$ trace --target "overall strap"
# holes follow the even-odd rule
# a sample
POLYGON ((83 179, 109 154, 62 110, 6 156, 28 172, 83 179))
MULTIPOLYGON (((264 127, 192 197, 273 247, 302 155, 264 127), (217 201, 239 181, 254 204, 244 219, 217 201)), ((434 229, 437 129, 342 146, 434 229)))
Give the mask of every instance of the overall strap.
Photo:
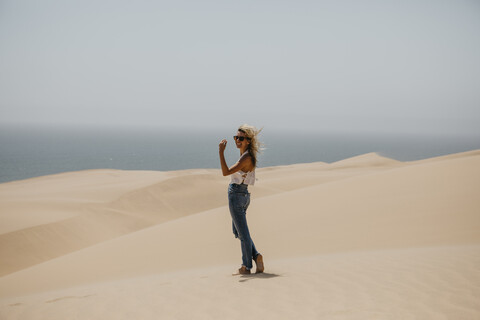
POLYGON ((246 172, 242 174, 241 175, 243 179, 242 178, 242 183, 243 185, 246 178, 248 173, 246 172))
MULTIPOLYGON (((243 185, 246 178, 247 178, 248 172, 239 171, 243 173, 241 175, 243 179, 242 178, 242 183, 243 185)), ((242 158, 245 154, 249 153, 249 150, 247 150, 239 157, 242 158)))

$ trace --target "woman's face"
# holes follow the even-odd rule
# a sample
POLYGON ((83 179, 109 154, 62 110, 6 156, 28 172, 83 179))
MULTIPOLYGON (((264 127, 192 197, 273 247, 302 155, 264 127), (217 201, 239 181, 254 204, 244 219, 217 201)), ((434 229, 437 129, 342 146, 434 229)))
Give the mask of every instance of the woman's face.
POLYGON ((237 137, 245 137, 242 142, 241 139, 239 139, 237 138, 235 141, 237 148, 247 147, 249 143, 250 143, 246 137, 246 135, 244 132, 238 131, 236 135, 237 137))

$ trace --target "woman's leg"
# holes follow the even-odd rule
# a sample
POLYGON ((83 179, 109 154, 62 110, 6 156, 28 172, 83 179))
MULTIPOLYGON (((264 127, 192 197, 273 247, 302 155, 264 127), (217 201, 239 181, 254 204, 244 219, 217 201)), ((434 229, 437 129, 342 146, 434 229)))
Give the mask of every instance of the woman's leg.
POLYGON ((253 239, 252 241, 252 259, 255 259, 258 255, 259 253, 256 248, 253 242, 253 239))
POLYGON ((249 203, 249 193, 229 193, 229 204, 231 216, 232 217, 234 234, 237 232, 238 237, 241 241, 242 259, 242 264, 248 269, 252 269, 253 250, 254 246, 249 231, 246 218, 246 209, 249 203))
POLYGON ((239 236, 237 230, 235 226, 235 224, 232 218, 232 230, 235 237, 236 238, 240 237, 239 236))
MULTIPOLYGON (((253 239, 252 240, 250 236, 252 247, 252 259, 256 260, 255 259, 259 253, 256 248, 254 244, 253 239)), ((246 210, 247 210, 250 203, 250 194, 248 194, 248 200, 246 204, 245 211, 245 216, 246 214, 246 210)))
POLYGON ((234 222, 237 229, 239 238, 241 243, 242 257, 242 264, 248 269, 252 269, 252 265, 253 253, 252 251, 253 247, 253 242, 250 235, 247 223, 245 214, 240 213, 236 215, 234 222))

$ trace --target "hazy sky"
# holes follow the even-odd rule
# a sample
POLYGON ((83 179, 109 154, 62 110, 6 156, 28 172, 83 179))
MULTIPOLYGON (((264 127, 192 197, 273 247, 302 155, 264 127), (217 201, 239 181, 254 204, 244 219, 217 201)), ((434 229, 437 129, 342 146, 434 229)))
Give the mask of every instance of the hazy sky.
POLYGON ((96 0, 66 1, 0 0, 0 123, 86 125, 131 125, 199 127, 234 126, 244 122, 275 129, 395 132, 435 132, 480 134, 480 0, 318 1, 209 0, 203 1, 108 1, 96 0))

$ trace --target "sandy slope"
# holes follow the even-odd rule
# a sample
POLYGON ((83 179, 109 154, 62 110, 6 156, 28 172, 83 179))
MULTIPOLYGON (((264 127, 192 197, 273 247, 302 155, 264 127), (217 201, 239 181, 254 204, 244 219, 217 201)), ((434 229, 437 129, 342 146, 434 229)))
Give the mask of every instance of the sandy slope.
POLYGON ((0 185, 0 218, 5 232, 0 235, 1 269, 4 275, 0 280, 0 317, 32 319, 39 314, 52 319, 63 318, 73 311, 78 319, 130 318, 135 312, 142 318, 205 318, 238 318, 242 309, 263 318, 388 319, 427 318, 474 319, 480 317, 480 206, 480 150, 465 153, 406 163, 368 154, 330 164, 320 163, 293 165, 259 169, 257 186, 251 188, 252 200, 248 215, 252 234, 257 246, 266 258, 267 273, 261 276, 233 277, 228 275, 240 262, 239 242, 232 237, 225 191, 228 179, 219 176, 218 170, 189 170, 163 173, 107 170, 88 171, 37 178, 0 185), (43 208, 39 217, 33 217, 36 208, 43 208))
MULTIPOLYGON (((90 170, 86 171, 65 173, 20 181, 0 184, 0 251, 2 255, 2 262, 0 266, 0 276, 64 255, 77 250, 163 222, 225 205, 225 190, 228 179, 221 176, 218 170, 189 170, 166 172, 106 170, 90 170)), ((261 182, 253 191, 257 197, 265 196, 353 176, 364 172, 364 170, 345 170, 341 172, 329 172, 323 163, 314 163, 259 169, 261 182)), ((369 154, 376 161, 384 161, 386 166, 373 168, 374 171, 386 168, 391 160, 382 158, 374 154, 369 154)))
POLYGON ((267 274, 237 277, 228 276, 232 266, 221 265, 170 273, 160 273, 103 283, 93 283, 77 287, 0 300, 0 318, 5 319, 217 319, 244 319, 246 313, 250 319, 469 319, 478 319, 480 312, 480 274, 477 269, 480 263, 479 245, 374 251, 318 255, 292 259, 270 260, 267 274))

